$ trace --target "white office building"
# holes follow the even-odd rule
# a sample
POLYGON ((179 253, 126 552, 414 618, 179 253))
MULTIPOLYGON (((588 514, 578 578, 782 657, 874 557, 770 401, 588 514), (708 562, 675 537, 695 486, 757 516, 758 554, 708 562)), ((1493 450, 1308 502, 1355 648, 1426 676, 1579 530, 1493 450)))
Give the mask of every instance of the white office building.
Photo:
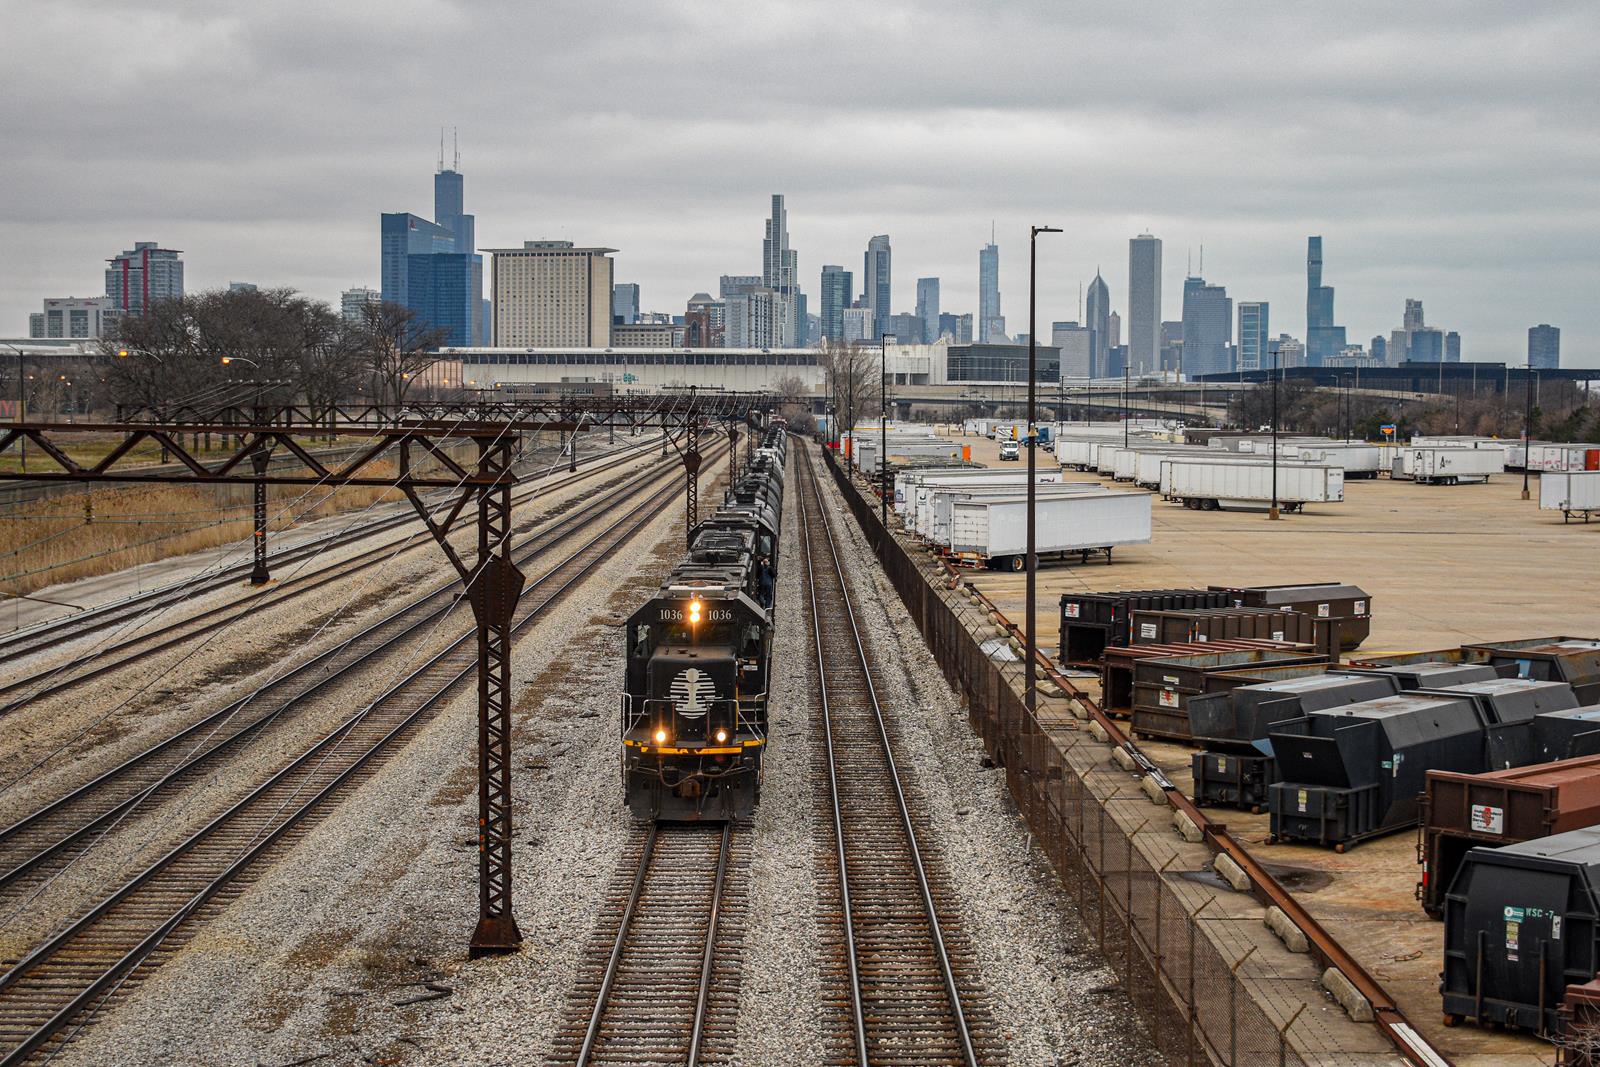
POLYGON ((578 247, 569 241, 528 241, 520 248, 489 249, 492 260, 492 334, 495 347, 514 346, 604 348, 611 344, 614 261, 609 257, 616 249, 597 247, 578 247))

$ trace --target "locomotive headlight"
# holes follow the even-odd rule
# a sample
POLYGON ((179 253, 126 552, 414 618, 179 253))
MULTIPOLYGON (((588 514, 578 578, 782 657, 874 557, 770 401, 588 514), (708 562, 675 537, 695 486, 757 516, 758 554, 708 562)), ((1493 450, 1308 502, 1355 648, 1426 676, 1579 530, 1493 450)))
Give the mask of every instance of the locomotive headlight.
POLYGON ((697 599, 690 601, 689 610, 689 620, 692 625, 701 622, 702 608, 701 602, 697 599))
POLYGON ((657 744, 664 744, 667 740, 667 732, 663 729, 659 729, 655 731, 654 738, 657 744))
POLYGON ((728 738, 728 733, 726 729, 720 728, 715 732, 715 738, 718 743, 725 743, 728 738))

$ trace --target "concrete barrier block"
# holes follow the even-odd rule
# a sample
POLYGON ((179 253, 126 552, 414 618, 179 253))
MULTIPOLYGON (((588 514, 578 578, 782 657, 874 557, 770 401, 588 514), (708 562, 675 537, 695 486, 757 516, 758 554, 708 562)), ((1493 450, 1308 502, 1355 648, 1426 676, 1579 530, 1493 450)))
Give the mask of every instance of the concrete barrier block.
POLYGON ((1192 843, 1199 843, 1203 841, 1204 835, 1199 827, 1188 814, 1180 809, 1175 809, 1173 815, 1173 823, 1176 830, 1185 841, 1192 843))
POLYGON ((1090 736, 1094 738, 1097 742, 1106 743, 1109 741, 1109 736, 1104 728, 1098 720, 1091 720, 1086 729, 1090 736))
POLYGON ((1374 1021, 1374 1015, 1370 1002, 1365 999, 1343 973, 1335 968, 1328 968, 1322 975, 1321 984, 1346 1011, 1353 1021, 1365 1023, 1374 1021))
POLYGON ((1248 892, 1251 887, 1251 881, 1249 876, 1238 864, 1234 859, 1225 853, 1218 853, 1214 863, 1214 870, 1237 892, 1248 892))
POLYGON ((1117 747, 1112 750, 1112 757, 1114 762, 1125 771, 1132 771, 1136 768, 1136 763, 1131 754, 1125 749, 1121 747, 1117 747))
POLYGON ((1289 951, 1303 954, 1309 952, 1309 942, 1306 936, 1287 916, 1278 906, 1274 905, 1269 907, 1264 919, 1265 924, 1284 944, 1289 951))
POLYGON ((1083 704, 1076 700, 1072 700, 1068 706, 1071 714, 1077 719, 1081 721, 1086 721, 1090 719, 1090 712, 1083 704))
MULTIPOLYGON (((1146 774, 1141 780, 1141 788, 1153 804, 1163 806, 1167 804, 1167 796, 1165 791, 1154 778, 1146 774)), ((1120 749, 1117 751, 1126 751, 1120 749)))

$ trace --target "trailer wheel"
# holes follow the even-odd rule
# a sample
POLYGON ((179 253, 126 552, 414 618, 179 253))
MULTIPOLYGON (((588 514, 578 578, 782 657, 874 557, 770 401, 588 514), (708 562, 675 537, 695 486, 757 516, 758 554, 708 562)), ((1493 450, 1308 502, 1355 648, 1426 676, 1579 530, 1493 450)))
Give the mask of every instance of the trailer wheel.
POLYGON ((1022 572, 1025 568, 1025 557, 1020 555, 1009 557, 1007 562, 1008 568, 1013 572, 1022 572))
POLYGON ((1333 845, 1335 853, 1342 854, 1346 851, 1346 845, 1344 842, 1340 842, 1333 845))
POLYGON ((1445 1027, 1452 1028, 1456 1026, 1461 1022, 1463 1017, 1460 1014, 1447 1012, 1443 1014, 1442 1022, 1445 1027))

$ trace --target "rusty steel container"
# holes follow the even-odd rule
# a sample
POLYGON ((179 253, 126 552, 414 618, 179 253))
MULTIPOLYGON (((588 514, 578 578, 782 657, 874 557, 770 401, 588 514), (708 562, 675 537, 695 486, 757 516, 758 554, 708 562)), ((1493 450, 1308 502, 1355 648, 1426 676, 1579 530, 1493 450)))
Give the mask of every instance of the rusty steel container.
POLYGON ((1060 641, 1060 657, 1063 663, 1083 665, 1097 663, 1107 647, 1126 647, 1130 642, 1130 622, 1132 611, 1140 609, 1186 609, 1229 606, 1229 596, 1217 591, 1175 588, 1064 594, 1061 598, 1060 641))
POLYGON ((1445 895, 1468 849, 1477 846, 1500 846, 1600 824, 1600 755, 1479 774, 1428 771, 1416 849, 1422 870, 1416 893, 1425 911, 1434 918, 1442 917, 1445 895))
POLYGON ((1107 649, 1102 664, 1102 706, 1108 711, 1131 712, 1134 693, 1134 666, 1142 660, 1173 657, 1214 656, 1236 653, 1242 654, 1215 661, 1234 669, 1257 665, 1289 665, 1321 662, 1320 655, 1308 645, 1257 639, 1232 639, 1206 643, 1202 646, 1192 643, 1130 645, 1124 648, 1107 649))
POLYGON ((1267 639, 1292 643, 1317 644, 1312 619, 1303 613, 1246 608, 1212 608, 1181 610, 1135 610, 1131 616, 1133 640, 1142 643, 1197 643, 1231 639, 1267 639))
POLYGON ((1229 691, 1246 683, 1238 676, 1250 673, 1244 666, 1255 670, 1328 667, 1321 652, 1298 642, 1305 652, 1213 651, 1215 642, 1189 644, 1187 654, 1135 660, 1132 665, 1132 692, 1130 703, 1133 730, 1136 735, 1190 741, 1194 734, 1187 707, 1190 696, 1229 691))
POLYGON ((1244 587, 1213 586, 1209 588, 1227 593, 1234 605, 1305 613, 1337 634, 1339 649, 1349 651, 1359 647, 1371 633, 1371 597, 1359 587, 1335 582, 1309 583, 1244 587))

